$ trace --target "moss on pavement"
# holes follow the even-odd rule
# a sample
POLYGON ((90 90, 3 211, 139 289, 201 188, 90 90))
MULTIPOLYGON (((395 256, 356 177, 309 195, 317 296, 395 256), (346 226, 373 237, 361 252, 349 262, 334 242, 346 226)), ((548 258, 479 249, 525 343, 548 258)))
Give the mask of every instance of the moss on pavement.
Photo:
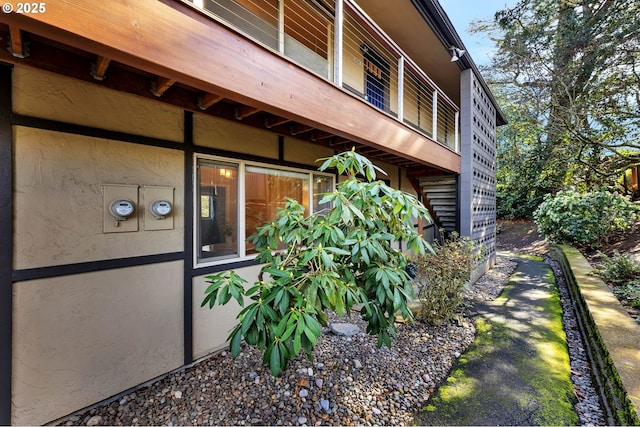
POLYGON ((416 415, 415 423, 421 425, 576 425, 579 420, 573 408, 573 387, 570 378, 570 367, 565 335, 562 323, 562 310, 552 270, 538 257, 517 257, 518 266, 500 297, 494 301, 477 307, 478 315, 475 320, 477 332, 475 341, 454 366, 446 383, 440 386, 421 411, 416 415))

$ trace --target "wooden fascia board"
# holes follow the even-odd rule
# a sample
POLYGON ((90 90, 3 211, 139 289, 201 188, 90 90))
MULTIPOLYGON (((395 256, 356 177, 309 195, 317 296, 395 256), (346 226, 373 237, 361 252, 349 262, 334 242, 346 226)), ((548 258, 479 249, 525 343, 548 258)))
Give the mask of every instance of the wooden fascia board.
POLYGON ((350 140, 374 147, 423 163, 454 172, 460 172, 460 156, 414 131, 347 92, 296 66, 290 62, 178 2, 150 0, 97 2, 90 0, 49 0, 46 14, 0 14, 0 21, 10 25, 17 25, 24 30, 47 38, 181 83, 205 92, 214 93, 234 101, 338 135, 350 140))

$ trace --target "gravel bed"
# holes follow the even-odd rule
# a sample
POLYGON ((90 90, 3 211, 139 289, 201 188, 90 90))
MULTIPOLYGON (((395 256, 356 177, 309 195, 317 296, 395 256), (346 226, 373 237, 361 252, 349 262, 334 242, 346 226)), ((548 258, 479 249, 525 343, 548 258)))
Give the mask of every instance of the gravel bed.
MULTIPOLYGON (((473 341, 475 328, 466 315, 455 323, 429 327, 420 323, 398 325, 398 336, 391 349, 376 347, 376 338, 362 332, 351 337, 336 336, 326 327, 314 350, 313 363, 302 356, 291 361, 286 371, 274 378, 261 362, 262 356, 256 349, 246 346, 235 361, 225 351, 169 374, 149 385, 102 403, 60 420, 57 425, 349 425, 412 425, 415 412, 422 408, 434 389, 445 380, 454 362, 473 341)), ((563 279, 554 260, 548 260, 556 273, 563 306, 576 400, 575 408, 582 425, 606 425, 596 392, 592 384, 590 370, 563 279)), ((496 299, 517 264, 505 258, 498 256, 496 266, 482 277, 468 290, 467 304, 496 299)), ((351 318, 328 317, 330 322, 350 322, 365 330, 365 323, 354 313, 351 318)))
POLYGON ((554 258, 545 257, 545 261, 550 265, 554 273, 559 291, 561 303, 563 308, 563 322, 566 335, 570 359, 571 373, 571 379, 573 383, 576 400, 574 404, 574 408, 580 420, 581 425, 603 426, 607 424, 598 393, 594 385, 593 374, 590 366, 582 337, 580 333, 573 305, 562 269, 558 262, 554 258))
MULTIPOLYGON (((358 325, 363 332, 351 337, 335 335, 326 327, 314 350, 312 363, 303 355, 291 361, 287 369, 276 379, 261 362, 261 353, 246 345, 237 359, 233 360, 228 352, 223 352, 166 376, 145 387, 80 412, 59 421, 59 425, 396 425, 412 425, 414 413, 422 408, 436 386, 445 380, 454 362, 473 341, 475 329, 469 318, 463 317, 456 323, 434 326, 420 324, 398 324, 398 335, 391 349, 376 346, 377 338, 364 333, 365 324, 355 313, 349 320, 331 315, 330 322, 348 322, 358 325)), ((496 267, 477 281, 469 293, 469 302, 494 299, 505 285, 516 264, 499 257, 496 267)))

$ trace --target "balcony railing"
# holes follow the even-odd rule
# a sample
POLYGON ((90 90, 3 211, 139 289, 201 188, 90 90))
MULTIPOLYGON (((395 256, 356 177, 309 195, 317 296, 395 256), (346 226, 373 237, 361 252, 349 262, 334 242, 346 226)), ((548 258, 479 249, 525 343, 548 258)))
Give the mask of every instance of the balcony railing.
POLYGON ((459 153, 459 109, 415 63, 351 0, 182 0, 197 7, 217 20, 233 27, 249 37, 335 84, 360 97, 375 107, 452 150, 459 153))

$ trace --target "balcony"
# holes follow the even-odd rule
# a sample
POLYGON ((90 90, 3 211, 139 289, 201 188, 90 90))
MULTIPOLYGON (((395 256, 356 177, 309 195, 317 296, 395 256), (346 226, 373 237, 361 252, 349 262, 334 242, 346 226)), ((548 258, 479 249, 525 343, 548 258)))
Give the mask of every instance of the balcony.
POLYGON ((0 38, 6 39, 12 48, 0 50, 0 61, 38 68, 177 106, 186 110, 219 117, 339 150, 355 148, 371 158, 428 175, 460 173, 458 108, 455 101, 459 95, 459 68, 449 61, 447 49, 434 35, 431 28, 409 0, 359 0, 403 45, 405 52, 352 0, 227 0, 138 0, 134 2, 96 2, 92 0, 50 0, 46 14, 0 14, 0 38), (423 71, 427 67, 434 81, 423 71), (386 15, 395 19, 387 23, 386 15), (410 49, 414 61, 406 53, 410 49))
POLYGON ((376 108, 452 151, 459 153, 459 108, 367 15, 357 4, 350 0, 323 1, 325 0, 182 0, 208 16, 231 27, 269 49, 367 102, 376 108))

